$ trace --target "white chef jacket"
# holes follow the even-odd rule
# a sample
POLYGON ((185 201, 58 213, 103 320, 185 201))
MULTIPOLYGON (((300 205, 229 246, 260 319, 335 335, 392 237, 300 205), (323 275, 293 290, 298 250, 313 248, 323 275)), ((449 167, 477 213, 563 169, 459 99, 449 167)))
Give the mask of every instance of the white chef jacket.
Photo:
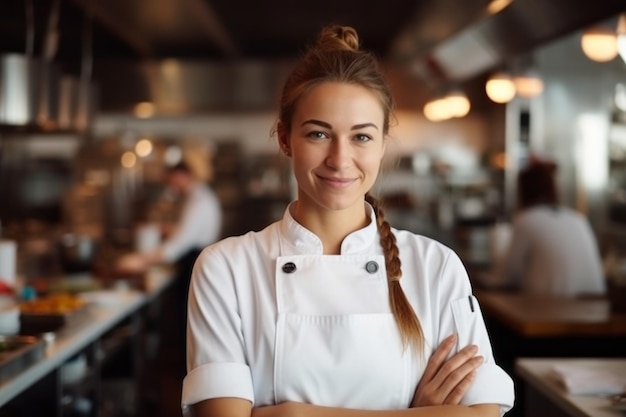
POLYGON ((174 262, 191 250, 195 249, 199 250, 216 241, 221 233, 222 215, 221 206, 218 197, 210 188, 203 184, 197 183, 192 188, 183 206, 180 218, 173 234, 161 246, 164 260, 168 262, 174 262))
POLYGON ((454 252, 434 240, 405 231, 393 230, 398 242, 403 274, 401 284, 421 323, 425 338, 424 351, 421 357, 410 348, 403 349, 396 323, 390 310, 386 272, 373 209, 368 205, 372 220, 368 226, 347 236, 342 243, 341 255, 324 255, 320 239, 295 221, 287 210, 282 220, 261 231, 225 239, 205 249, 196 263, 192 277, 189 302, 187 375, 183 382, 182 407, 210 398, 231 397, 246 399, 259 406, 296 401, 328 406, 367 409, 402 409, 408 407, 431 354, 449 334, 458 333, 458 349, 475 343, 485 360, 462 402, 467 405, 485 403, 500 404, 502 414, 512 407, 514 398, 512 379, 495 363, 478 302, 473 296, 465 269, 454 252))
POLYGON ((514 218, 512 238, 508 252, 502 264, 503 281, 518 284, 525 293, 573 297, 583 294, 604 294, 606 290, 606 283, 603 272, 600 252, 593 232, 586 218, 571 208, 540 205, 522 211, 514 218))

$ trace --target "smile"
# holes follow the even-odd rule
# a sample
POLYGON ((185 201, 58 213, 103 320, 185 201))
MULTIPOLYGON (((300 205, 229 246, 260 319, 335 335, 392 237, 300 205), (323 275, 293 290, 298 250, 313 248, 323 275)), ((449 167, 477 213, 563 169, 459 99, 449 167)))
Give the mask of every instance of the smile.
POLYGON ((324 183, 329 186, 337 188, 345 188, 352 184, 355 180, 351 178, 338 178, 328 177, 318 176, 320 175, 316 176, 324 183))

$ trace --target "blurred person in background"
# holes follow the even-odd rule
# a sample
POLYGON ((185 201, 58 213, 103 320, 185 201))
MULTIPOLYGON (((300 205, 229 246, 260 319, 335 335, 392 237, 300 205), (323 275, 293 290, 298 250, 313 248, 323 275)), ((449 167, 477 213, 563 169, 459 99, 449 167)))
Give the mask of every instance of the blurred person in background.
POLYGON ((203 181, 199 179, 185 162, 181 162, 167 169, 164 180, 166 189, 177 197, 183 199, 182 211, 177 221, 173 226, 163 225, 163 233, 165 237, 158 247, 150 251, 144 252, 133 252, 120 258, 117 265, 120 270, 144 272, 149 266, 160 263, 167 263, 175 265, 176 269, 175 279, 177 308, 179 309, 179 320, 177 324, 180 328, 180 337, 184 340, 186 320, 187 296, 190 278, 194 262, 203 248, 216 241, 220 238, 222 223, 222 211, 220 201, 212 189, 203 181))
POLYGON ((551 161, 533 157, 526 168, 520 171, 518 178, 518 210, 512 222, 512 235, 509 245, 499 266, 499 279, 501 283, 531 294, 573 297, 584 295, 601 295, 605 293, 606 287, 599 248, 595 236, 587 219, 578 212, 560 204, 555 176, 558 166, 551 161))

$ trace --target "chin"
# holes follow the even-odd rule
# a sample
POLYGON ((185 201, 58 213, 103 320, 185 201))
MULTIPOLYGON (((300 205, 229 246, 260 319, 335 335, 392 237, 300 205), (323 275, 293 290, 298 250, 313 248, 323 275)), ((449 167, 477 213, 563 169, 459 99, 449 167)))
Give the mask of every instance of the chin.
POLYGON ((341 211, 353 208, 356 204, 361 203, 365 200, 361 199, 342 199, 332 198, 334 199, 329 199, 318 201, 318 204, 325 209, 335 211, 341 211))

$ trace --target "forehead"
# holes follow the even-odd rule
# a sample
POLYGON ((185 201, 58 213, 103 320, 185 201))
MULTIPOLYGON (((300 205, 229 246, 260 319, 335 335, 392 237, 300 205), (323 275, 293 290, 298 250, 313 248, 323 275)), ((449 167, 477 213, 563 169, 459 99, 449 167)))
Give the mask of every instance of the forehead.
POLYGON ((337 82, 324 82, 314 87, 302 96, 299 101, 294 116, 294 123, 299 120, 316 119, 338 124, 342 122, 355 124, 364 123, 375 123, 381 130, 383 125, 385 115, 383 105, 376 93, 360 85, 356 84, 337 82))

